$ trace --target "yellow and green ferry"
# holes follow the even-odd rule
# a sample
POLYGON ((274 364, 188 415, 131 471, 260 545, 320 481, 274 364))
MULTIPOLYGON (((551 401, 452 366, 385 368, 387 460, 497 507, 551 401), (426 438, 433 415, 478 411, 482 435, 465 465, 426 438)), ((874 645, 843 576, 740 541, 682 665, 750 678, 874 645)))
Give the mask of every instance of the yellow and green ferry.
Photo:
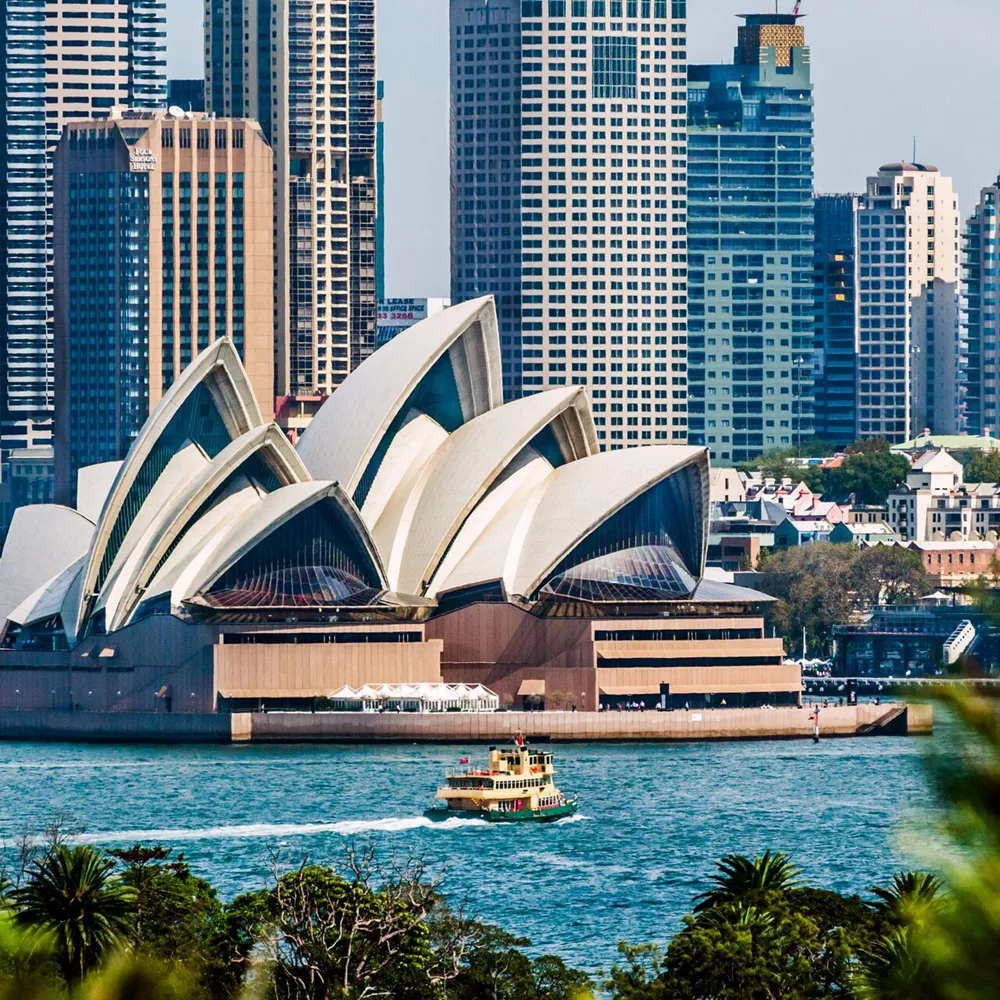
POLYGON ((447 784, 439 788, 435 797, 446 805, 428 810, 427 815, 435 821, 458 817, 481 818, 491 822, 552 822, 575 814, 578 807, 577 799, 565 796, 555 785, 552 753, 528 747, 520 735, 513 747, 490 747, 487 769, 468 768, 464 771, 446 774, 447 784))

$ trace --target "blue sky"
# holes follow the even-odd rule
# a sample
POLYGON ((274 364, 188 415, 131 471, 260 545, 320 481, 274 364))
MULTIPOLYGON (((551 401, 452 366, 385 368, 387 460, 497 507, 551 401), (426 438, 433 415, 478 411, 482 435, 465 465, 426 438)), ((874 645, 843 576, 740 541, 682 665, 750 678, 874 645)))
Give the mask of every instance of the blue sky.
MULTIPOLYGON (((981 187, 994 181, 1000 168, 1000 94, 995 75, 995 39, 1000 36, 1000 2, 992 0, 802 0, 816 91, 816 184, 819 191, 862 190, 866 177, 882 163, 910 157, 915 133, 919 161, 933 163, 956 179, 963 216, 970 213, 981 187)), ((386 262, 388 295, 447 296, 449 287, 448 0, 379 0, 379 72, 386 85, 386 262)), ((736 0, 689 0, 689 56, 692 62, 731 61, 737 23, 733 13, 769 9, 766 0, 746 5, 736 0)), ((202 0, 168 0, 168 61, 172 76, 202 76, 202 0)), ((782 10, 790 9, 793 0, 780 0, 782 10)))

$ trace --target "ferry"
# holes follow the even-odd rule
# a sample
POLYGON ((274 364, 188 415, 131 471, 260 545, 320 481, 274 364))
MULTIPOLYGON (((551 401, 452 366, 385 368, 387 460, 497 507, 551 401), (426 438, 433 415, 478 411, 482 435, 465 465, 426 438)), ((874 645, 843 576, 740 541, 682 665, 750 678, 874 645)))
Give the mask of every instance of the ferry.
MULTIPOLYGON (((426 814, 432 819, 442 820, 458 816, 481 818, 491 822, 550 822, 576 814, 578 799, 565 796, 554 784, 552 753, 528 747, 520 733, 513 747, 490 747, 488 764, 485 769, 470 768, 462 772, 446 774, 447 785, 438 789, 435 798, 444 801, 445 806, 429 809, 426 814)), ((461 763, 469 763, 464 757, 461 763)))

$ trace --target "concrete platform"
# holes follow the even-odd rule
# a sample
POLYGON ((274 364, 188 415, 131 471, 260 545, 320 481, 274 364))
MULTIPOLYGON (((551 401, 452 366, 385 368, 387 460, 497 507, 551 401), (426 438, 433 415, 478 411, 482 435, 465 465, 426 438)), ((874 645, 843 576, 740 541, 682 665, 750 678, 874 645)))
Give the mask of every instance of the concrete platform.
MULTIPOLYGON (((521 731, 530 739, 556 741, 701 740, 736 740, 812 738, 813 724, 811 713, 803 708, 780 709, 720 709, 697 711, 496 713, 476 715, 449 714, 275 713, 233 716, 233 740, 266 741, 315 740, 377 742, 383 741, 481 743, 501 742, 521 731)), ((843 737, 880 734, 907 735, 932 732, 933 706, 894 704, 829 707, 820 711, 820 737, 843 737)))

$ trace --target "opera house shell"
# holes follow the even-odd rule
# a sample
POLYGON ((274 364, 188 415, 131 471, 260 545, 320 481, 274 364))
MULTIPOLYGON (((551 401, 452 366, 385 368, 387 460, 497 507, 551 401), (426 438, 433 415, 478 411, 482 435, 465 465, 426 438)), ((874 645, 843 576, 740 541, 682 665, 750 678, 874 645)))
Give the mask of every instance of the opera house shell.
MULTIPOLYGON (((80 470, 76 509, 46 504, 17 510, 0 563, 0 708, 17 682, 18 696, 39 706, 134 711, 220 711, 267 700, 296 706, 350 684, 487 681, 509 702, 554 699, 553 676, 588 707, 654 681, 623 678, 621 670, 657 669, 654 635, 668 616, 692 623, 690 633, 723 620, 734 634, 759 638, 746 667, 761 670, 781 661, 761 630, 760 594, 702 581, 708 534, 708 457, 700 447, 655 446, 601 453, 585 391, 572 385, 503 404, 497 319, 491 297, 456 306, 403 332, 364 362, 322 406, 296 446, 262 416, 233 344, 222 339, 207 349, 166 393, 121 464, 80 470), (632 624, 610 646, 644 647, 634 656, 609 656, 594 625, 611 619, 632 624), (614 683, 599 676, 602 660, 616 661, 614 683), (39 684, 30 674, 50 670, 39 684)), ((777 690, 770 678, 759 693, 777 690)))

